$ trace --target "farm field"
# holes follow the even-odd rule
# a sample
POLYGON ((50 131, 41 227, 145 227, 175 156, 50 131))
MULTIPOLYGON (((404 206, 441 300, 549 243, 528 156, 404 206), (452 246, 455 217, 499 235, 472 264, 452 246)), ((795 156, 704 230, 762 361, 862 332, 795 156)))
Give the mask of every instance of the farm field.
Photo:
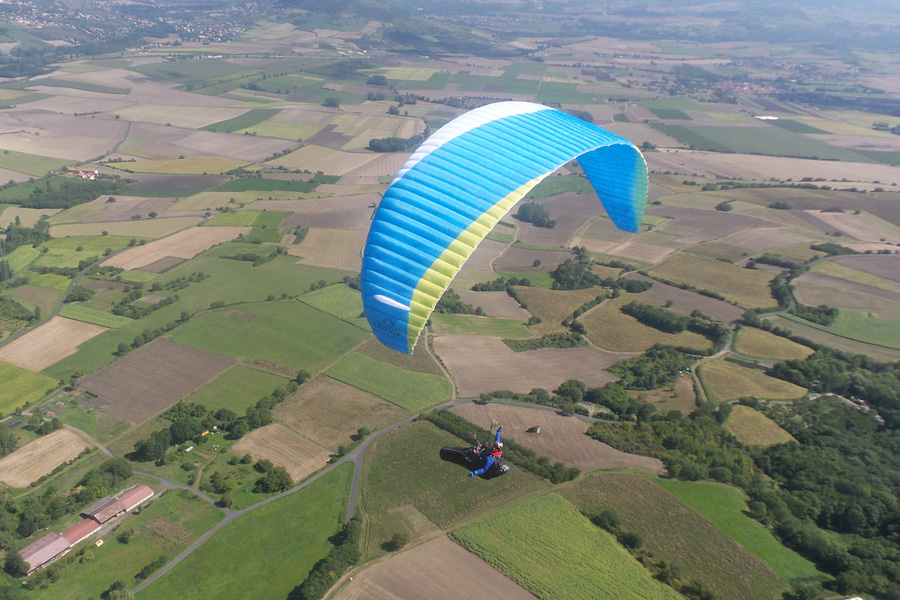
POLYGON ((710 401, 719 402, 734 400, 744 397, 753 397, 769 400, 793 400, 801 397, 808 393, 806 389, 788 382, 765 375, 762 370, 754 369, 723 359, 718 359, 703 363, 698 369, 698 374, 710 401))
POLYGON ((492 403, 485 405, 471 403, 457 405, 450 410, 472 423, 487 428, 495 419, 503 428, 502 436, 532 450, 539 456, 547 456, 552 463, 561 462, 568 467, 577 467, 584 472, 619 467, 636 469, 656 474, 665 473, 665 467, 658 459, 621 452, 584 434, 591 424, 573 416, 562 415, 557 411, 492 403), (540 426, 540 434, 528 433, 528 428, 540 426))
POLYGON ((839 313, 834 323, 824 329, 839 336, 863 342, 887 347, 900 350, 900 320, 871 317, 865 313, 857 311, 844 310, 839 313))
POLYGON ((900 319, 900 293, 855 283, 814 272, 809 272, 794 280, 796 297, 799 302, 812 306, 827 305, 843 310, 860 311, 877 318, 900 319))
POLYGON ((564 331, 565 329, 561 324, 564 319, 572 315, 574 311, 604 291, 599 288, 580 290, 553 290, 534 287, 520 287, 516 289, 528 306, 528 311, 543 321, 530 327, 531 331, 537 336, 564 331))
POLYGON ((453 532, 452 536, 464 547, 477 554, 540 598, 573 600, 582 599, 601 599, 618 600, 624 597, 645 600, 681 598, 675 590, 657 581, 608 533, 595 526, 572 505, 560 496, 552 493, 540 496, 453 532), (509 544, 511 535, 517 544, 509 544), (524 546, 530 552, 520 552, 524 546))
POLYGON ((357 600, 363 598, 389 598, 397 600, 412 600, 416 598, 427 598, 431 600, 465 600, 483 595, 485 590, 489 590, 492 597, 513 600, 533 600, 535 596, 444 535, 408 550, 394 555, 385 561, 373 564, 354 575, 353 581, 343 587, 333 596, 334 600, 357 600))
POLYGON ((250 454, 255 461, 266 459, 270 460, 276 465, 286 469, 294 482, 299 482, 326 464, 330 456, 329 451, 280 424, 274 423, 252 431, 240 439, 231 449, 237 455, 250 454))
POLYGON ((371 334, 297 301, 277 301, 249 305, 237 309, 213 312, 201 316, 174 331, 172 335, 173 340, 213 352, 217 352, 238 360, 261 359, 292 369, 304 369, 313 373, 364 340, 371 334), (241 344, 234 344, 237 339, 241 340, 241 344))
POLYGON ((119 236, 156 239, 161 238, 179 231, 195 226, 201 221, 203 217, 185 216, 110 222, 66 224, 52 225, 50 231, 51 237, 58 238, 76 236, 80 237, 95 236, 102 236, 102 231, 107 231, 109 236, 119 236))
POLYGON ((238 414, 243 414, 247 407, 254 406, 259 399, 268 395, 277 388, 283 388, 287 379, 283 376, 243 365, 235 365, 222 373, 214 379, 196 390, 184 398, 185 402, 194 402, 205 406, 215 411, 222 408, 233 410, 238 414))
POLYGON ((743 315, 743 309, 723 301, 656 281, 637 272, 632 272, 625 275, 626 279, 652 282, 652 287, 648 290, 639 294, 636 298, 641 301, 648 300, 661 304, 672 303, 671 309, 680 314, 688 316, 696 309, 715 320, 727 323, 740 319, 743 315))
POLYGON ((469 480, 466 468, 440 460, 439 449, 443 446, 462 446, 468 443, 426 422, 416 422, 404 426, 376 440, 367 452, 361 490, 362 505, 369 518, 364 534, 363 555, 370 558, 384 554, 381 546, 396 533, 407 533, 413 541, 434 533, 434 527, 446 528, 465 519, 472 518, 500 502, 512 502, 525 495, 548 488, 550 484, 521 469, 513 469, 502 477, 488 481, 477 478, 469 480), (412 518, 417 513, 424 515, 425 519, 412 518))
POLYGON ((787 583, 763 562, 699 514, 645 476, 627 473, 602 473, 585 479, 562 491, 561 495, 587 514, 598 514, 607 509, 614 511, 622 521, 621 530, 638 533, 643 539, 643 549, 648 551, 658 560, 664 560, 678 570, 684 579, 701 581, 720 597, 738 600, 770 600, 788 589, 787 583))
POLYGON ((768 447, 777 444, 794 441, 794 437, 765 415, 750 407, 739 405, 733 405, 732 412, 725 424, 724 428, 737 438, 742 443, 752 446, 768 447))
POLYGON ((305 239, 291 252, 300 255, 302 263, 307 265, 356 271, 360 269, 362 264, 361 254, 366 238, 366 232, 348 229, 322 228, 310 229, 305 239))
POLYGON ((734 349, 739 353, 749 357, 782 360, 802 360, 814 353, 813 349, 763 330, 744 326, 736 334, 733 344, 734 349))
POLYGON ((685 415, 697 409, 697 396, 694 386, 693 378, 689 376, 680 376, 672 383, 657 390, 643 391, 630 391, 629 395, 644 402, 654 404, 659 412, 664 414, 678 409, 685 415))
POLYGON ((456 314, 435 314, 430 317, 432 333, 436 335, 445 334, 458 334, 481 335, 505 338, 522 338, 533 337, 522 321, 492 317, 456 314))
POLYGON ((555 389, 562 382, 569 379, 577 379, 592 387, 601 387, 616 378, 602 370, 632 355, 612 353, 588 346, 564 349, 548 348, 518 353, 514 352, 499 339, 486 336, 445 335, 435 337, 433 341, 434 351, 441 359, 456 383, 460 397, 472 397, 499 390, 509 390, 526 393, 535 388, 555 389))
POLYGON ((482 292, 466 291, 457 292, 462 302, 469 304, 477 308, 481 307, 485 315, 492 317, 522 321, 527 321, 530 316, 528 312, 521 308, 517 302, 504 291, 494 292, 482 292))
POLYGON ((711 259, 678 253, 671 256, 658 265, 648 269, 648 273, 669 280, 689 284, 701 289, 707 289, 718 293, 745 308, 765 308, 777 306, 776 302, 769 292, 769 283, 775 274, 767 271, 743 269, 735 265, 711 259))
POLYGON ((386 347, 373 337, 358 348, 359 353, 382 362, 396 366, 408 371, 444 376, 444 372, 429 352, 417 352, 411 355, 398 352, 386 347))
POLYGON ((815 569, 814 565, 783 545, 763 526, 746 515, 747 503, 741 491, 735 488, 715 483, 703 483, 687 482, 665 479, 653 479, 655 483, 707 519, 715 526, 761 560, 788 583, 798 580, 825 580, 826 576, 815 569))
POLYGON ((92 445, 79 435, 69 429, 61 429, 38 438, 16 450, 0 460, 0 481, 12 487, 22 488, 50 473, 59 465, 67 462, 75 458, 86 448, 92 445))
POLYGON ((332 451, 336 451, 339 445, 349 444, 360 428, 365 427, 372 431, 401 420, 410 414, 406 411, 370 393, 326 376, 319 376, 303 384, 298 390, 273 409, 273 416, 283 424, 307 438, 332 451))
POLYGON ((109 415, 139 424, 165 409, 197 388, 213 379, 233 363, 228 358, 165 339, 160 339, 141 347, 110 365, 80 380, 79 389, 86 390, 95 395, 89 400, 83 400, 82 404, 93 407, 109 415), (159 373, 166 373, 166 377, 160 378, 159 373))
POLYGON ((348 286, 339 284, 325 287, 302 295, 299 299, 303 303, 343 320, 351 320, 359 318, 363 313, 363 306, 360 292, 352 289, 348 286))
POLYGON ((413 413, 450 399, 450 384, 445 377, 407 371, 393 365, 383 363, 358 353, 353 353, 346 356, 325 371, 328 376, 379 397, 413 413))
POLYGON ((0 388, 0 414, 8 414, 22 407, 39 399, 58 385, 57 381, 19 366, 0 360, 0 380, 3 384, 0 388))
POLYGON ((703 336, 693 332, 685 331, 676 334, 666 333, 642 324, 635 318, 620 311, 621 307, 633 301, 660 307, 661 305, 651 301, 645 301, 643 297, 625 293, 619 297, 606 300, 583 315, 579 319, 588 330, 588 337, 593 344, 611 352, 640 353, 657 344, 676 346, 706 350, 712 346, 710 340, 703 336))
POLYGON ((285 598, 294 587, 302 582, 315 563, 326 555, 332 546, 327 540, 339 529, 345 514, 345 503, 353 468, 349 464, 329 473, 308 486, 242 516, 222 529, 169 572, 140 593, 142 600, 167 600, 174 598, 205 600, 211 597, 250 600, 261 598, 285 598))
POLYGON ((59 313, 61 317, 92 324, 107 328, 117 328, 134 322, 130 318, 87 307, 80 303, 68 303, 63 306, 59 313))
POLYGON ((850 353, 867 355, 879 361, 888 362, 900 360, 900 351, 845 338, 807 324, 793 321, 781 316, 771 316, 763 319, 773 325, 792 332, 794 334, 818 343, 850 353))
POLYGON ((0 360, 4 360, 33 371, 39 371, 76 352, 79 345, 108 330, 104 327, 57 316, 22 336, 0 348, 0 360))
POLYGON ((88 547, 92 558, 83 562, 73 552, 60 562, 65 565, 59 582, 26 594, 26 598, 39 598, 43 600, 66 600, 97 597, 116 580, 123 580, 131 587, 139 582, 132 577, 144 567, 161 556, 171 559, 197 538, 221 520, 222 512, 193 494, 182 490, 170 490, 155 499, 137 515, 128 517, 120 526, 120 530, 129 529, 135 532, 133 539, 126 545, 113 538, 108 532, 103 535, 105 544, 96 548, 89 541, 81 545, 88 547))
POLYGON ((103 266, 110 266, 122 268, 128 270, 141 268, 168 257, 176 257, 184 259, 190 259, 213 246, 236 238, 241 234, 247 234, 251 231, 249 227, 220 227, 212 228, 196 227, 183 230, 161 239, 156 240, 140 246, 136 246, 109 258, 102 263, 103 266))

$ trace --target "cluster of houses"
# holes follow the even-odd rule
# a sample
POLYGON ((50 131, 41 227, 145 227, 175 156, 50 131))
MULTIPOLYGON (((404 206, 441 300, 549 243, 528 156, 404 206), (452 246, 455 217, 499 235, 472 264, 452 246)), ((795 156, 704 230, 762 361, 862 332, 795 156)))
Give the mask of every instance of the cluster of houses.
POLYGON ((154 495, 154 491, 147 485, 139 485, 114 498, 105 498, 90 506, 81 513, 83 520, 62 534, 49 533, 18 552, 29 566, 28 574, 66 554, 75 545, 100 530, 103 525, 147 501, 154 495))

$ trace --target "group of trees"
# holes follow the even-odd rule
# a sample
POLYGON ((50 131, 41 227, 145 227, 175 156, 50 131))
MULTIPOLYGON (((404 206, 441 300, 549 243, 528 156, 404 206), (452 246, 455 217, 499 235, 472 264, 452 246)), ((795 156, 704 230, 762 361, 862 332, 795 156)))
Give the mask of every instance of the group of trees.
POLYGON ((360 547, 362 530, 362 523, 360 517, 356 516, 346 523, 333 541, 333 546, 326 557, 316 563, 303 583, 295 587, 287 596, 287 600, 320 600, 325 594, 347 569, 359 562, 361 555, 360 547))
POLYGON ((56 209, 65 209, 94 200, 98 197, 124 193, 128 191, 124 181, 117 176, 102 175, 94 181, 68 178, 45 178, 43 185, 35 185, 30 194, 20 205, 25 208, 56 209))
POLYGON ((556 220, 550 218, 549 214, 543 205, 534 201, 530 201, 521 205, 515 216, 520 221, 531 223, 538 227, 547 228, 553 228, 556 224, 556 220))
POLYGON ((408 138, 399 138, 395 137, 381 138, 374 138, 369 141, 368 149, 374 152, 403 152, 411 150, 419 146, 424 141, 425 137, 419 133, 408 138))
POLYGON ((38 222, 31 228, 15 223, 10 223, 5 232, 5 236, 0 239, 0 256, 8 254, 20 246, 29 245, 36 247, 42 243, 50 239, 49 229, 50 227, 49 220, 46 215, 42 215, 38 222))

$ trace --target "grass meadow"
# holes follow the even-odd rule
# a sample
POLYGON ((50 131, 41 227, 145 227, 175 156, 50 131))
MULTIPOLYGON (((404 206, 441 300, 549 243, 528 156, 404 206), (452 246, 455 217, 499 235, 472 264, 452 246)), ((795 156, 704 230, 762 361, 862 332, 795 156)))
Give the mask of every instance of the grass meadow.
POLYGON ((827 331, 846 338, 895 349, 900 349, 900 321, 893 319, 877 318, 860 311, 841 310, 835 322, 830 326, 823 328, 827 331))
POLYGON ((747 367, 728 360, 720 359, 707 362, 698 367, 698 375, 710 401, 719 402, 734 400, 744 397, 754 397, 767 400, 793 400, 801 397, 808 393, 806 389, 788 382, 765 375, 762 370, 747 367))
POLYGON ((379 397, 412 412, 417 412, 450 399, 451 389, 450 383, 445 377, 423 373, 408 371, 396 366, 381 362, 358 353, 353 353, 346 356, 325 371, 326 375, 379 397))
POLYGON ((9 265, 13 272, 17 272, 28 266, 33 261, 40 256, 40 251, 31 245, 25 245, 17 248, 10 253, 2 257, 9 265))
POLYGON ((237 211, 222 212, 216 215, 204 224, 204 226, 217 226, 221 227, 244 226, 252 226, 257 218, 262 214, 262 211, 250 209, 244 209, 237 211))
POLYGON ((900 351, 889 348, 874 345, 842 337, 814 326, 810 323, 798 319, 790 315, 786 316, 770 316, 765 318, 766 321, 812 341, 823 344, 842 351, 857 354, 863 354, 882 362, 891 362, 900 360, 900 351))
POLYGON ((9 150, 2 150, 0 153, 0 168, 23 173, 37 177, 41 177, 52 171, 57 171, 73 161, 68 160, 35 155, 9 150))
POLYGON ((255 600, 261 598, 285 598, 292 589, 303 581, 313 566, 330 551, 331 545, 328 540, 338 529, 343 521, 352 470, 352 466, 346 465, 324 476, 305 488, 244 515, 218 532, 159 580, 140 593, 139 597, 144 600, 228 598, 234 600, 255 600))
POLYGON ((793 437, 776 423, 765 415, 750 407, 737 404, 733 406, 732 412, 723 427, 731 433, 742 443, 751 446, 767 447, 781 443, 794 441, 793 437))
POLYGON ((0 407, 0 414, 6 415, 27 404, 34 402, 56 387, 58 382, 53 379, 6 362, 0 361, 0 407))
POLYGON ((517 505, 477 522, 454 531, 451 535, 458 542, 540 598, 567 600, 618 600, 624 598, 647 600, 682 598, 675 590, 653 579, 647 570, 623 547, 616 542, 612 535, 594 525, 571 504, 557 494, 546 494, 517 505))
POLYGON ((109 328, 116 328, 133 323, 133 320, 127 317, 113 314, 85 306, 81 303, 71 303, 64 305, 59 314, 64 317, 109 328))
POLYGON ((815 569, 814 565, 796 553, 782 545, 765 527, 745 514, 748 506, 743 495, 738 489, 719 484, 688 482, 667 479, 656 479, 653 481, 707 519, 726 534, 761 560, 786 581, 790 582, 808 580, 823 580, 828 577, 815 569))
POLYGON ((368 559, 385 553, 380 547, 396 533, 407 533, 414 541, 419 535, 432 532, 435 526, 445 528, 483 513, 501 503, 513 502, 517 498, 548 488, 550 484, 521 469, 514 468, 502 477, 490 480, 468 477, 466 468, 440 459, 439 451, 442 446, 464 446, 471 443, 437 428, 429 422, 420 421, 405 426, 377 440, 367 453, 361 490, 362 505, 368 517, 364 539, 363 553, 368 559), (428 532, 416 528, 409 520, 402 517, 404 507, 410 506, 431 521, 428 532))
POLYGON ((211 131, 218 132, 231 133, 254 126, 273 117, 282 111, 279 109, 270 109, 254 108, 237 117, 215 123, 204 128, 211 131))
POLYGON ((288 380, 283 376, 242 365, 236 365, 226 371, 213 380, 195 391, 185 398, 185 402, 195 402, 205 406, 215 411, 222 408, 234 410, 237 414, 243 414, 247 407, 254 406, 259 399, 269 395, 277 388, 283 388, 288 380))
POLYGON ((133 577, 145 566, 164 555, 169 561, 197 538, 219 522, 224 515, 219 510, 189 492, 181 490, 170 490, 154 501, 138 515, 125 517, 118 531, 133 530, 137 535, 126 545, 108 534, 103 536, 106 543, 98 548, 89 543, 82 545, 87 549, 81 558, 73 551, 60 561, 64 566, 61 582, 48 587, 25 593, 24 598, 40 598, 44 600, 69 600, 75 598, 97 598, 116 580, 123 580, 129 588, 141 583, 133 577))
POLYGON ((308 293, 300 297, 300 301, 326 313, 343 320, 349 320, 359 318, 363 313, 363 306, 360 292, 352 289, 345 284, 328 286, 308 293))

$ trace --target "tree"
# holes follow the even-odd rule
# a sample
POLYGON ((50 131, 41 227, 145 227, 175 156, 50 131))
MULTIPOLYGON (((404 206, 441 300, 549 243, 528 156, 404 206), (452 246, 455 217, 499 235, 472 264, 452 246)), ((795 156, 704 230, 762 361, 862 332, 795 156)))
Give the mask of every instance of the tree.
POLYGON ((5 572, 14 577, 22 577, 26 576, 30 567, 18 552, 14 551, 8 551, 6 557, 4 567, 5 572))
POLYGON ((14 433, 8 427, 2 427, 0 430, 0 457, 7 455, 16 449, 18 445, 18 440, 14 433))
POLYGON ((408 544, 410 540, 409 535, 405 533, 395 533, 392 537, 386 544, 387 549, 391 551, 396 551, 402 548, 408 544))
POLYGON ((340 99, 336 97, 327 97, 324 101, 322 105, 326 107, 339 108, 340 104, 340 99))
POLYGON ((275 467, 270 471, 257 481, 254 491, 261 493, 276 493, 284 491, 290 488, 293 482, 289 474, 284 467, 275 467))

